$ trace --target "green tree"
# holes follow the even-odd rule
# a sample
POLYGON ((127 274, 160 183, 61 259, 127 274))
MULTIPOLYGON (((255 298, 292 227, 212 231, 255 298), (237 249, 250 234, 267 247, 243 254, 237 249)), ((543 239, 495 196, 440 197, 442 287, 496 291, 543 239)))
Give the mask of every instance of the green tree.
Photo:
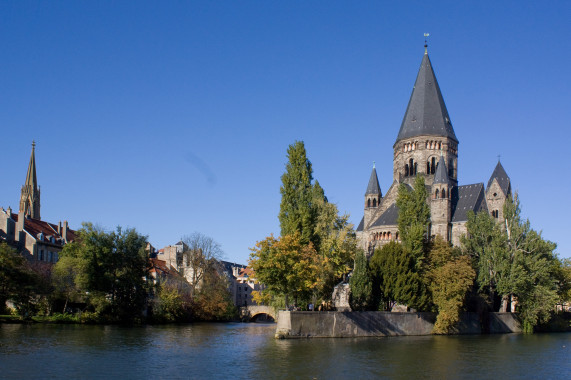
POLYGON ((285 235, 277 239, 271 236, 259 242, 251 250, 249 265, 254 271, 257 279, 267 287, 267 291, 285 297, 285 304, 289 307, 289 297, 293 296, 296 302, 303 299, 307 300, 316 285, 318 268, 317 255, 313 246, 302 243, 299 233, 292 235, 285 235))
POLYGON ((416 262, 415 258, 402 244, 392 241, 377 250, 376 248, 370 263, 371 271, 377 279, 381 292, 380 299, 385 302, 383 309, 390 310, 396 304, 402 304, 421 311, 430 309, 430 295, 428 290, 423 281, 423 279, 416 269, 416 262))
MULTIPOLYGON (((342 280, 351 270, 355 259, 355 253, 357 250, 357 240, 353 229, 353 225, 348 222, 348 215, 339 216, 338 210, 336 205, 327 201, 324 196, 320 196, 314 200, 317 211, 317 218, 314 235, 319 244, 317 250, 318 256, 317 260, 319 261, 317 279, 316 296, 322 300, 330 301, 334 286, 342 280)), ((316 181, 316 187, 319 185, 316 181)), ((313 303, 317 303, 315 299, 313 303)))
POLYGON ((351 307, 355 310, 359 310, 361 311, 371 307, 372 293, 372 282, 369 270, 368 261, 363 251, 361 251, 356 254, 355 261, 355 267, 350 280, 351 292, 351 307))
POLYGON ((38 281, 37 276, 31 269, 26 260, 13 249, 4 242, 0 242, 0 313, 5 311, 6 300, 11 300, 13 301, 19 314, 24 317, 30 316, 33 311, 33 299, 38 281))
POLYGON ((297 231, 300 235, 300 240, 302 244, 307 244, 315 239, 314 232, 316 216, 316 211, 314 205, 314 197, 319 195, 320 186, 315 189, 312 183, 313 178, 312 173, 312 166, 307 157, 304 142, 297 141, 288 147, 287 154, 288 160, 285 173, 281 176, 282 184, 280 189, 281 199, 279 218, 282 236, 295 234, 297 231))
POLYGON ((192 320, 193 304, 189 284, 185 281, 181 279, 180 281, 176 280, 169 280, 162 283, 157 286, 156 294, 153 300, 152 315, 154 321, 161 322, 184 322, 192 320))
POLYGON ((417 176, 415 182, 413 191, 409 190, 408 186, 404 184, 400 184, 397 200, 397 206, 399 210, 398 220, 399 234, 402 243, 407 251, 412 254, 416 261, 415 265, 419 271, 422 267, 429 237, 428 231, 430 220, 430 209, 427 200, 429 195, 425 185, 424 177, 417 176))
POLYGON ((502 302, 501 311, 518 311, 523 321, 525 332, 533 332, 534 326, 548 320, 560 296, 558 293, 560 264, 554 252, 556 244, 543 239, 540 234, 531 228, 529 220, 523 220, 520 215, 520 205, 517 194, 513 198, 509 196, 504 206, 505 219, 497 226, 483 215, 470 216, 467 226, 468 234, 463 240, 464 249, 473 256, 478 272, 479 289, 489 288, 489 293, 496 291, 502 302))
POLYGON ((557 288, 559 299, 558 303, 561 305, 571 302, 571 258, 566 258, 559 261, 558 268, 556 272, 557 288))
POLYGON ((64 299, 64 303, 62 313, 66 313, 67 306, 70 301, 80 302, 83 298, 82 290, 78 282, 81 271, 81 262, 79 258, 71 255, 62 255, 53 269, 52 274, 52 283, 55 289, 56 295, 64 299))
POLYGON ((464 304, 466 296, 473 284, 476 273, 472 267, 470 257, 466 255, 462 255, 460 250, 451 247, 449 243, 445 241, 438 235, 431 245, 429 253, 429 269, 427 273, 430 285, 433 301, 438 311, 437 319, 434 328, 434 333, 441 334, 447 334, 454 325, 460 321, 460 312, 464 304))
POLYGON ((77 272, 75 283, 82 293, 88 295, 88 301, 98 312, 120 321, 132 321, 140 318, 147 296, 147 285, 145 281, 147 274, 147 256, 145 251, 146 237, 138 234, 134 229, 123 229, 119 227, 113 232, 108 233, 96 227, 89 223, 85 223, 79 233, 78 241, 66 245, 60 254, 62 258, 62 264, 56 263, 56 271, 59 271, 58 265, 63 266, 67 261, 66 257, 71 257, 77 260, 77 272))
POLYGON ((505 273, 507 269, 507 246, 506 235, 501 226, 486 212, 475 213, 470 211, 468 214, 467 229, 467 234, 461 237, 461 246, 463 251, 472 258, 473 265, 477 272, 477 278, 478 290, 488 301, 489 305, 493 306, 497 292, 498 282, 502 282, 502 278, 506 277, 505 273))

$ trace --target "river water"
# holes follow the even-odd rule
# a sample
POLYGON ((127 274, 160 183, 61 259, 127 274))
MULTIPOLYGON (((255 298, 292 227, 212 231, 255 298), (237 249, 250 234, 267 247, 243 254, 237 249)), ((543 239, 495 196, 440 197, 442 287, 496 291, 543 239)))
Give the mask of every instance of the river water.
POLYGON ((30 325, 0 324, 0 378, 69 378, 176 379, 181 378, 204 379, 291 379, 350 379, 393 378, 397 379, 526 378, 560 379, 571 378, 571 333, 519 335, 391 337, 379 338, 274 340, 275 324, 259 324, 227 323, 132 327, 34 324, 30 325))

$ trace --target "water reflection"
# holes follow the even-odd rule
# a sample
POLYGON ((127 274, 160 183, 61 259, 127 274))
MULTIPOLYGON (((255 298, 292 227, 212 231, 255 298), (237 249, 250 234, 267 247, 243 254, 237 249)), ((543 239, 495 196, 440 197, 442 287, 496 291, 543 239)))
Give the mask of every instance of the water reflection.
POLYGON ((392 337, 386 338, 274 340, 275 324, 234 324, 203 324, 135 327, 55 325, 0 325, 0 365, 2 378, 60 378, 64 377, 81 378, 121 377, 126 378, 218 378, 222 377, 245 378, 311 378, 319 379, 342 378, 468 378, 509 377, 530 378, 539 376, 548 378, 565 377, 571 372, 570 356, 571 334, 540 334, 529 336, 520 335, 392 337))

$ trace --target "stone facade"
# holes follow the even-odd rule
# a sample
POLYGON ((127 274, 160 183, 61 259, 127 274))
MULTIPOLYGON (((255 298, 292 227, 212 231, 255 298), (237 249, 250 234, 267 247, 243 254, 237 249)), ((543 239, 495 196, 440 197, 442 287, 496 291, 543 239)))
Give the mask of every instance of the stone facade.
POLYGON ((423 176, 429 195, 427 200, 431 213, 431 221, 427 229, 430 236, 438 235, 455 245, 459 245, 461 236, 466 233, 467 212, 488 212, 499 221, 503 219, 503 205, 511 192, 510 180, 499 161, 485 188, 483 183, 459 186, 458 149, 459 142, 456 136, 427 52, 425 51, 407 109, 396 140, 393 146, 393 163, 392 184, 384 196, 379 185, 377 173, 374 165, 365 195, 364 215, 357 229, 357 235, 361 246, 370 256, 375 248, 394 240, 399 241, 398 224, 398 210, 396 203, 400 184, 404 184, 412 190, 417 176, 423 176))

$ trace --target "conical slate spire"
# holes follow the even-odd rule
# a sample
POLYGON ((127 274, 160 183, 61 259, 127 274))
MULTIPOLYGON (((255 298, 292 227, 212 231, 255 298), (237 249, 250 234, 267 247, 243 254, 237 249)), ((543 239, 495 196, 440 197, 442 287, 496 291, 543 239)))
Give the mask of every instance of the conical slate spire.
POLYGON ((382 195, 378 179, 376 169, 374 164, 373 167, 372 171, 365 195, 377 195, 382 196, 382 195))
POLYGON ((495 178, 498 182, 499 186, 506 196, 511 192, 510 179, 503 167, 498 159, 498 162, 488 182, 487 188, 489 188, 495 178))
POLYGON ((434 178, 434 184, 447 184, 449 183, 449 179, 445 162, 444 157, 441 155, 437 166, 434 178))
POLYGON ((458 142, 456 137, 436 78, 427 52, 424 53, 416 80, 397 138, 396 142, 407 138, 424 135, 448 137, 458 142))
POLYGON ((24 186, 29 188, 30 189, 37 190, 36 164, 35 163, 35 142, 33 142, 32 145, 32 150, 29 164, 26 177, 26 181, 24 186))

